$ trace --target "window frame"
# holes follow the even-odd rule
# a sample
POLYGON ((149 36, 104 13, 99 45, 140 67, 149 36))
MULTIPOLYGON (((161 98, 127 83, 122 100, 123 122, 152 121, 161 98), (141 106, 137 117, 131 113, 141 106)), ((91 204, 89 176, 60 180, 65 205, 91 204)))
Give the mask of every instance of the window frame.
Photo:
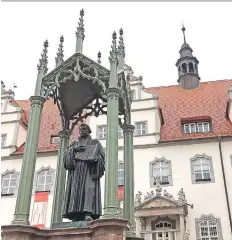
POLYGON ((148 134, 148 122, 146 121, 137 121, 139 122, 135 122, 135 126, 134 135, 137 136, 143 136, 148 134), (143 134, 137 134, 137 125, 139 124, 145 124, 145 133, 143 134))
POLYGON ((97 138, 100 139, 106 139, 107 135, 107 125, 98 125, 97 128, 97 138), (101 137, 100 136, 100 129, 101 127, 105 127, 106 128, 105 131, 105 136, 101 137))
POLYGON ((151 161, 149 165, 150 171, 149 170, 150 174, 150 187, 152 188, 156 187, 156 185, 155 180, 156 176, 154 176, 153 171, 154 165, 160 162, 162 163, 163 161, 166 165, 167 163, 168 169, 168 182, 160 182, 160 184, 166 187, 167 186, 171 186, 173 185, 172 170, 171 160, 168 160, 164 157, 160 158, 155 158, 152 162, 151 161))
POLYGON ((7 146, 6 144, 7 140, 7 134, 5 133, 3 134, 1 134, 1 148, 3 148, 7 146), (2 143, 3 143, 2 138, 4 135, 5 137, 5 141, 3 146, 2 143))
POLYGON ((222 229, 221 225, 221 221, 220 218, 213 217, 215 216, 211 214, 207 215, 202 214, 200 218, 196 218, 195 220, 195 224, 197 240, 201 240, 205 238, 209 238, 207 239, 211 240, 216 237, 219 239, 217 240, 223 240, 222 229), (201 233, 201 228, 200 224, 206 221, 207 223, 206 228, 207 226, 209 230, 209 221, 211 221, 215 222, 216 227, 217 231, 217 236, 202 236, 201 233))
POLYGON ((187 134, 202 133, 207 133, 212 131, 211 126, 211 122, 209 121, 198 121, 196 122, 182 123, 182 130, 183 134, 187 134), (200 124, 202 124, 202 131, 199 131, 200 127, 199 128, 200 124), (192 131, 191 125, 194 126, 195 131, 192 131), (186 131, 187 127, 190 131, 188 132, 186 131), (204 126, 207 122, 207 127, 205 127, 204 126), (207 128, 208 131, 205 131, 205 128, 207 128))
POLYGON ((51 144, 59 144, 60 138, 61 137, 53 135, 52 137, 51 135, 51 144), (54 139, 58 139, 56 143, 54 140, 54 139))
MULTIPOLYGON (((215 178, 214 173, 213 162, 211 157, 206 155, 207 154, 197 154, 192 158, 190 158, 191 177, 191 179, 193 184, 211 183, 215 183, 215 178), (202 159, 208 161, 210 177, 210 179, 206 179, 202 178, 203 179, 197 179, 196 177, 196 173, 194 169, 194 164, 198 161, 202 159)), ((199 172, 201 173, 205 172, 203 171, 199 172)), ((203 170, 202 168, 201 166, 201 170, 203 170)))
POLYGON ((118 166, 118 182, 118 186, 124 186, 124 169, 124 163, 121 161, 119 161, 118 166), (122 171, 123 172, 123 176, 122 174, 123 177, 121 178, 120 177, 119 179, 119 172, 122 171), (123 183, 121 184, 119 184, 120 181, 119 180, 121 179, 121 180, 123 183))
MULTIPOLYGON (((34 177, 34 189, 33 193, 38 192, 50 192, 50 193, 54 190, 55 176, 55 170, 50 167, 51 166, 45 167, 42 166, 37 172, 36 170, 36 173, 34 177), (45 184, 38 184, 39 179, 39 175, 44 172, 48 172, 49 170, 51 173, 52 181, 51 179, 51 184, 48 184, 50 185, 43 183, 45 184), (38 189, 38 185, 44 185, 44 187, 46 186, 50 186, 49 188, 45 188, 42 190, 40 190, 38 189)), ((46 180, 46 177, 45 178, 46 180)))
POLYGON ((119 139, 121 137, 123 137, 123 130, 119 125, 118 128, 118 135, 119 139))
MULTIPOLYGON (((15 197, 17 195, 19 182, 19 177, 20 173, 16 171, 14 170, 16 169, 10 170, 7 169, 4 173, 1 174, 1 197, 15 197), (4 193, 2 192, 3 186, 3 181, 4 177, 8 176, 6 175, 11 175, 13 174, 17 177, 15 178, 16 180, 16 184, 15 184, 13 193, 4 193)), ((9 189, 10 185, 10 183, 8 186, 9 189)), ((12 179, 11 177, 10 179, 12 179)))

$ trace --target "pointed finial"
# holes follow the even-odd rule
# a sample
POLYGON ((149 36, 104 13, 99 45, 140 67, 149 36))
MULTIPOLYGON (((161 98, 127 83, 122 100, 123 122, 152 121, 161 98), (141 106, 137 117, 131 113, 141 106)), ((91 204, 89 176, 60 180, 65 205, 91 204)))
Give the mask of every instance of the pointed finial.
POLYGON ((48 41, 47 39, 44 43, 44 47, 43 52, 41 55, 41 59, 39 59, 39 64, 37 66, 38 71, 43 71, 44 73, 45 74, 46 74, 48 70, 47 66, 48 62, 47 57, 48 59, 47 55, 48 49, 48 41))
POLYGON ((101 52, 99 51, 97 56, 98 58, 97 63, 100 64, 101 64, 101 52))
POLYGON ((82 53, 83 41, 85 37, 84 32, 84 22, 83 18, 84 14, 84 10, 82 9, 81 8, 80 15, 80 16, 77 29, 76 34, 76 53, 82 53))
POLYGON ((117 49, 116 42, 117 36, 115 30, 112 35, 113 41, 112 39, 112 44, 111 48, 112 50, 110 52, 110 56, 109 58, 110 62, 118 61, 117 60, 117 49))
POLYGON ((64 56, 63 51, 64 53, 63 46, 64 39, 63 34, 60 38, 60 43, 58 49, 57 55, 55 59, 56 63, 56 67, 60 66, 64 61, 63 58, 64 56))
POLYGON ((5 88, 5 85, 3 81, 1 79, 1 88, 5 88))
POLYGON ((125 58, 125 50, 123 38, 123 30, 124 29, 120 28, 119 33, 120 35, 119 40, 119 44, 118 48, 119 54, 120 55, 124 58, 125 58))
POLYGON ((182 29, 181 29, 183 33, 184 43, 186 43, 185 32, 186 29, 184 25, 183 24, 182 22, 182 29))

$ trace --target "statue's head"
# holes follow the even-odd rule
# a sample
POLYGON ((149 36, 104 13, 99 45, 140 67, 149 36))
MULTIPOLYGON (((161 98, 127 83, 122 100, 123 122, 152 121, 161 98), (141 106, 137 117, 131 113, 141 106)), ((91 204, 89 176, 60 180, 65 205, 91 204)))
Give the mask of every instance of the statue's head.
POLYGON ((81 137, 86 137, 90 135, 91 134, 91 130, 89 126, 87 124, 83 123, 79 126, 79 132, 81 137))

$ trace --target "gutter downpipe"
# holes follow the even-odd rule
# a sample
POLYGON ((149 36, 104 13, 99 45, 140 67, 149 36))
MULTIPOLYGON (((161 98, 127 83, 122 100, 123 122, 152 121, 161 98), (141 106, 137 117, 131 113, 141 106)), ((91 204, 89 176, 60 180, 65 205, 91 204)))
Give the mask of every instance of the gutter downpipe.
POLYGON ((218 140, 219 146, 220 157, 222 170, 223 178, 224 185, 226 198, 228 212, 230 225, 231 232, 232 234, 232 222, 231 211, 229 203, 229 199, 227 189, 227 187, 225 175, 224 165, 222 153, 221 143, 221 139, 219 136, 218 140))

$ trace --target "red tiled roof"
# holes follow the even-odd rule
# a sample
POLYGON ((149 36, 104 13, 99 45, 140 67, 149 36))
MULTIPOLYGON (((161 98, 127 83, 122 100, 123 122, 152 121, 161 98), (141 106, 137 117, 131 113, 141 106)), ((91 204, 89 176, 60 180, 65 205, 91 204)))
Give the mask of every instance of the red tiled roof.
MULTIPOLYGON (((58 149, 58 144, 52 144, 51 141, 51 136, 57 136, 59 132, 62 128, 61 125, 61 121, 58 108, 54 104, 53 100, 47 100, 44 105, 42 112, 42 115, 40 129, 38 145, 38 152, 44 152, 57 151, 58 149)), ((23 121, 25 121, 26 125, 27 125, 29 117, 30 105, 30 101, 28 100, 20 100, 16 102, 23 108, 22 117, 23 121)), ((72 140, 77 137, 78 133, 78 129, 77 126, 73 129, 73 133, 71 137, 71 141, 72 140)), ((25 144, 23 144, 13 154, 22 154, 24 150, 25 144)))
MULTIPOLYGON (((161 135, 160 142, 178 140, 206 138, 220 136, 232 136, 232 124, 229 119, 227 119, 226 114, 228 98, 228 89, 231 84, 232 86, 232 80, 220 80, 218 81, 204 82, 200 83, 200 87, 198 89, 190 90, 182 90, 178 85, 161 87, 147 88, 148 91, 156 93, 158 96, 158 102, 162 112, 164 123, 161 127, 161 135), (181 125, 181 120, 187 118, 189 119, 204 116, 211 117, 213 131, 208 133, 182 134, 181 125)), ((58 147, 58 144, 51 144, 50 140, 52 135, 57 135, 61 128, 61 123, 58 109, 54 104, 52 100, 45 101, 45 103, 43 108, 39 139, 38 148, 38 152, 44 152, 57 151, 58 147)), ((29 100, 16 101, 23 109, 22 118, 25 123, 28 123, 28 119, 30 106, 29 100)), ((21 154, 24 150, 24 145, 23 143, 14 154, 21 154)), ((71 141, 78 135, 78 128, 76 127, 72 136, 71 141)))
POLYGON ((229 86, 232 85, 232 80, 219 80, 217 81, 201 82, 199 88, 191 90, 183 90, 178 85, 163 87, 155 87, 147 89, 148 91, 156 93, 158 96, 158 103, 162 110, 164 122, 161 128, 161 136, 160 141, 166 141, 190 139, 207 138, 221 136, 232 136, 232 124, 226 116, 227 106, 229 96, 228 93, 229 86), (207 116, 211 118, 212 124, 212 132, 191 134, 182 134, 181 123, 181 119, 186 118, 194 118, 200 116, 207 116))

